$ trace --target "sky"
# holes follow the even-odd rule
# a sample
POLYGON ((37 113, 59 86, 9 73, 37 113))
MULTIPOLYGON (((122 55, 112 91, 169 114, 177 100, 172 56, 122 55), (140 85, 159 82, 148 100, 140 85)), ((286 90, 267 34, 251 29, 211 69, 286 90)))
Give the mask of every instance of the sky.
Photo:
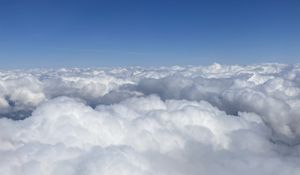
POLYGON ((223 64, 252 64, 270 62, 276 62, 292 64, 300 62, 300 1, 296 0, 202 0, 196 1, 178 0, 167 0, 161 1, 151 0, 133 0, 129 1, 115 0, 79 0, 75 1, 59 0, 48 1, 44 0, 35 1, 31 0, 24 1, 20 0, 0 0, 0 68, 5 69, 15 68, 68 67, 146 66, 191 65, 207 65, 215 62, 223 64))

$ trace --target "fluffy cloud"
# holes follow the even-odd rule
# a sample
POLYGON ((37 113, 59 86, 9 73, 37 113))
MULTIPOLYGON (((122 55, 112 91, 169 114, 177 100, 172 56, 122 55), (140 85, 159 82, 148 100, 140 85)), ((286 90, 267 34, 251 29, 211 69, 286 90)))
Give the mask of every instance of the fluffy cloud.
POLYGON ((0 129, 0 171, 4 174, 56 174, 107 174, 111 175, 154 174, 246 174, 299 174, 300 134, 300 65, 291 66, 276 64, 241 66, 227 66, 216 64, 206 67, 182 67, 140 68, 36 70, 0 72, 0 129))

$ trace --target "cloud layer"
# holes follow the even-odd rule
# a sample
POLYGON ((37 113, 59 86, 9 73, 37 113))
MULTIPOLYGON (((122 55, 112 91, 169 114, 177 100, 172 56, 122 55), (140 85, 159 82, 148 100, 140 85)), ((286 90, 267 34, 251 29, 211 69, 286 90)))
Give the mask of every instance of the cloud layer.
POLYGON ((269 64, 242 66, 229 66, 214 64, 207 67, 181 67, 139 68, 91 69, 32 70, 4 71, 0 72, 0 173, 15 175, 22 174, 69 175, 85 174, 124 175, 158 175, 230 174, 259 174, 266 175, 270 174, 295 175, 300 173, 300 65, 269 64))

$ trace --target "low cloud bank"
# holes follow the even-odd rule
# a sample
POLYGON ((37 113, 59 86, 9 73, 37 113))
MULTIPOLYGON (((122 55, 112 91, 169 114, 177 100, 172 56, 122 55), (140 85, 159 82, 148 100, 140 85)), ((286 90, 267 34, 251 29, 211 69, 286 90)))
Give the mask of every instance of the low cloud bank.
POLYGON ((300 173, 300 65, 269 64, 242 66, 229 66, 214 64, 207 67, 179 67, 95 69, 76 69, 9 71, 0 71, 0 172, 4 174, 46 174, 73 174, 105 174, 109 175, 156 174, 229 174, 261 174, 265 175, 272 174, 295 175, 300 173))

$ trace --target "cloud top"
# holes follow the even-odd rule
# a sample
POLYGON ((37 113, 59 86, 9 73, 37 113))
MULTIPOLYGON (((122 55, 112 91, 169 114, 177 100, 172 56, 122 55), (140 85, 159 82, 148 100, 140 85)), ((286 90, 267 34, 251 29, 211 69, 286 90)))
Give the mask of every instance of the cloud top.
POLYGON ((1 71, 0 76, 0 129, 0 171, 4 174, 43 174, 47 175, 58 174, 70 175, 83 174, 131 175, 178 174, 255 174, 299 174, 300 128, 300 65, 267 64, 243 66, 230 66, 214 64, 207 67, 181 67, 139 68, 93 69, 27 70, 29 71, 1 71))

